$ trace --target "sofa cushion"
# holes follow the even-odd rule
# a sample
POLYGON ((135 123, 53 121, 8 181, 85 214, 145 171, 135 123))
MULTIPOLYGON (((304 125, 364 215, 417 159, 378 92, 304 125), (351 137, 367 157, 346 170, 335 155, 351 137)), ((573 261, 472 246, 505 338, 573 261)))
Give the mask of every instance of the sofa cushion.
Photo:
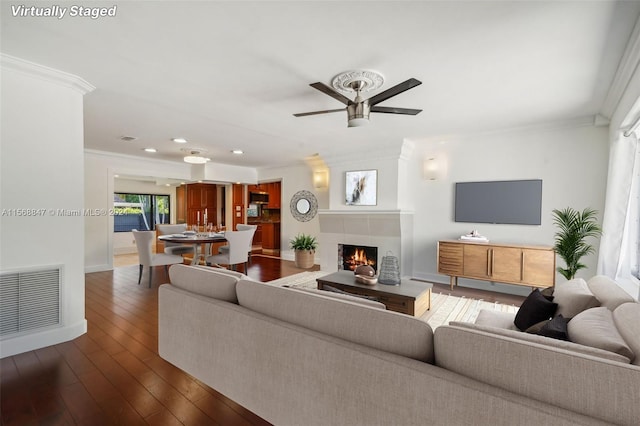
POLYGON ((338 338, 388 352, 426 362, 433 362, 433 332, 429 325, 425 322, 410 316, 390 311, 372 308, 348 301, 339 300, 293 289, 274 286, 262 283, 240 280, 236 287, 239 305, 276 319, 297 325, 338 338))
POLYGON ((555 302, 551 302, 540 293, 539 289, 535 289, 530 294, 523 302, 515 316, 514 323, 518 329, 522 331, 539 322, 553 317, 558 306, 555 302))
POLYGON ((599 306, 600 302, 592 293, 583 278, 575 278, 571 280, 557 284, 553 294, 554 298, 554 302, 558 304, 558 308, 556 314, 561 314, 566 318, 570 318, 587 309, 599 306))
POLYGON ((619 354, 633 360, 635 355, 617 330, 613 318, 612 312, 605 307, 598 307, 585 310, 577 315, 569 321, 568 328, 568 332, 570 341, 584 345, 602 349, 619 354))
POLYGON ((615 281, 608 277, 603 275, 597 275, 588 280, 587 284, 592 293, 600 301, 600 306, 604 306, 613 311, 621 304, 629 302, 634 302, 634 299, 621 288, 615 281))
POLYGON ((209 271, 213 271, 218 273, 227 275, 232 276, 238 279, 238 280, 243 279, 247 279, 251 280, 251 278, 244 274, 239 272, 220 267, 207 266, 197 265, 192 265, 190 267, 203 269, 209 271))
POLYGON ((617 307, 612 313, 614 322, 618 331, 635 355, 633 360, 633 364, 640 365, 640 303, 634 302, 625 303, 617 307))
POLYGON ((521 341, 532 343, 541 344, 554 348, 571 351, 626 364, 630 364, 630 358, 618 354, 593 347, 581 345, 573 342, 556 339, 552 339, 544 336, 526 333, 516 330, 510 330, 469 323, 459 322, 451 322, 448 326, 472 329, 509 338, 517 339, 521 341))
MULTIPOLYGON (((374 308, 386 310, 386 306, 382 303, 378 302, 371 298, 361 297, 344 292, 337 291, 339 292, 328 291, 310 288, 292 287, 288 287, 296 290, 306 292, 318 295, 325 297, 328 297, 360 304, 374 308)), ((325 285, 324 287, 330 287, 325 285)))
POLYGON ((169 271, 170 281, 172 285, 190 292, 217 299, 234 303, 237 303, 236 288, 236 284, 239 280, 235 276, 215 270, 215 268, 205 267, 198 267, 180 264, 177 264, 170 267, 169 271))
POLYGON ((493 327, 513 330, 517 330, 517 329, 514 323, 516 313, 497 311, 492 311, 484 309, 481 309, 478 314, 474 324, 476 324, 493 327))

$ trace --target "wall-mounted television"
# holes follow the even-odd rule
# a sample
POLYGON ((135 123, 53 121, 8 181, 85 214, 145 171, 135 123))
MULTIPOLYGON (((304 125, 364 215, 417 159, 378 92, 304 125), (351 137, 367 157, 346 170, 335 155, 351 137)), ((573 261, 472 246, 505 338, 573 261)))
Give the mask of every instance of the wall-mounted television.
POLYGON ((493 181, 477 182, 459 182, 455 184, 455 222, 533 225, 541 225, 542 193, 542 179, 528 180, 493 181))

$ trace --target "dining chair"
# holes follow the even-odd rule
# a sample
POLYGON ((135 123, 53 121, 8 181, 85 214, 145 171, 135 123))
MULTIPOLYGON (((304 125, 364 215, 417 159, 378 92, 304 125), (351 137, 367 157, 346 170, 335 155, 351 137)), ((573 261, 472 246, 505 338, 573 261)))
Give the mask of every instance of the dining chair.
POLYGON ((149 267, 149 288, 151 288, 153 267, 164 265, 168 275, 168 265, 183 263, 183 259, 182 256, 164 253, 154 254, 152 251, 152 244, 155 238, 155 231, 142 231, 132 230, 137 248, 139 260, 139 273, 138 286, 140 283, 145 265, 149 267))
MULTIPOLYGON (((251 259, 252 245, 253 237, 257 229, 257 225, 237 224, 236 227, 237 231, 246 231, 251 232, 251 239, 249 240, 248 251, 248 262, 250 263, 251 259)), ((221 254, 229 253, 229 246, 228 244, 218 248, 218 252, 221 254)))
POLYGON ((225 253, 220 253, 216 255, 206 257, 206 261, 207 265, 228 265, 234 270, 236 269, 236 265, 244 262, 245 272, 246 273, 248 269, 248 253, 247 248, 251 242, 253 237, 253 233, 246 231, 227 231, 225 234, 225 238, 228 242, 229 250, 225 253))
MULTIPOLYGON (((177 243, 164 242, 164 253, 169 254, 181 255, 186 254, 195 254, 195 244, 190 244, 186 245, 177 243)), ((187 224, 156 224, 156 230, 158 231, 158 235, 163 235, 178 234, 182 233, 187 230, 187 224)))

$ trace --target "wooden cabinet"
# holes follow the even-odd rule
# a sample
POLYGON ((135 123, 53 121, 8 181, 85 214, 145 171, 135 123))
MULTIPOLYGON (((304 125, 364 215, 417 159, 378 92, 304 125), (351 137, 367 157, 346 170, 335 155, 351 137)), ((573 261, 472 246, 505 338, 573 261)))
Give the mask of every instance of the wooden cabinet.
POLYGON ((217 185, 213 184, 199 183, 182 185, 176 189, 177 206, 176 213, 176 219, 177 223, 186 223, 190 225, 198 223, 198 213, 200 213, 200 224, 204 226, 204 213, 206 208, 208 216, 208 222, 213 223, 218 223, 217 212, 217 185))
POLYGON ((552 247, 503 244, 493 244, 451 240, 451 241, 438 241, 438 272, 450 276, 450 282, 451 288, 458 283, 456 278, 460 277, 513 284, 534 287, 547 287, 555 285, 555 253, 552 247))
POLYGON ((281 209, 281 182, 272 182, 267 184, 267 191, 269 195, 269 201, 266 208, 273 209, 281 209))
POLYGON ((248 185, 248 192, 266 193, 269 197, 268 203, 264 205, 264 208, 271 209, 281 209, 281 182, 269 182, 267 183, 263 183, 256 185, 248 185))
POLYGON ((187 213, 186 190, 186 185, 182 185, 176 188, 176 223, 187 223, 187 213))
POLYGON ((244 186, 240 184, 232 184, 232 203, 233 219, 232 221, 233 229, 236 229, 236 225, 245 223, 245 217, 246 211, 244 197, 244 186))
POLYGON ((262 224, 262 249, 280 249, 280 223, 274 222, 266 222, 262 224))
POLYGON ((261 245, 263 240, 262 224, 256 224, 257 226, 255 233, 254 232, 253 243, 255 245, 261 245))

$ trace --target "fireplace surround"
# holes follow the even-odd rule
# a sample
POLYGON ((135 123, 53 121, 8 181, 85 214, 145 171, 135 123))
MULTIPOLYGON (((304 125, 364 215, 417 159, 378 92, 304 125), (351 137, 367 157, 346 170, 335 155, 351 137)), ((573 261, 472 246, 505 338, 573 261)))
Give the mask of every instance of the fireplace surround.
MULTIPOLYGON (((413 270, 412 258, 413 244, 413 211, 393 210, 319 210, 318 214, 320 226, 319 244, 322 249, 319 254, 321 270, 334 271, 340 269, 341 259, 336 248, 339 244, 359 246, 377 247, 378 253, 392 252, 400 260, 400 270, 408 272, 413 270)), ((376 256, 378 272, 380 265, 379 261, 376 256)))

